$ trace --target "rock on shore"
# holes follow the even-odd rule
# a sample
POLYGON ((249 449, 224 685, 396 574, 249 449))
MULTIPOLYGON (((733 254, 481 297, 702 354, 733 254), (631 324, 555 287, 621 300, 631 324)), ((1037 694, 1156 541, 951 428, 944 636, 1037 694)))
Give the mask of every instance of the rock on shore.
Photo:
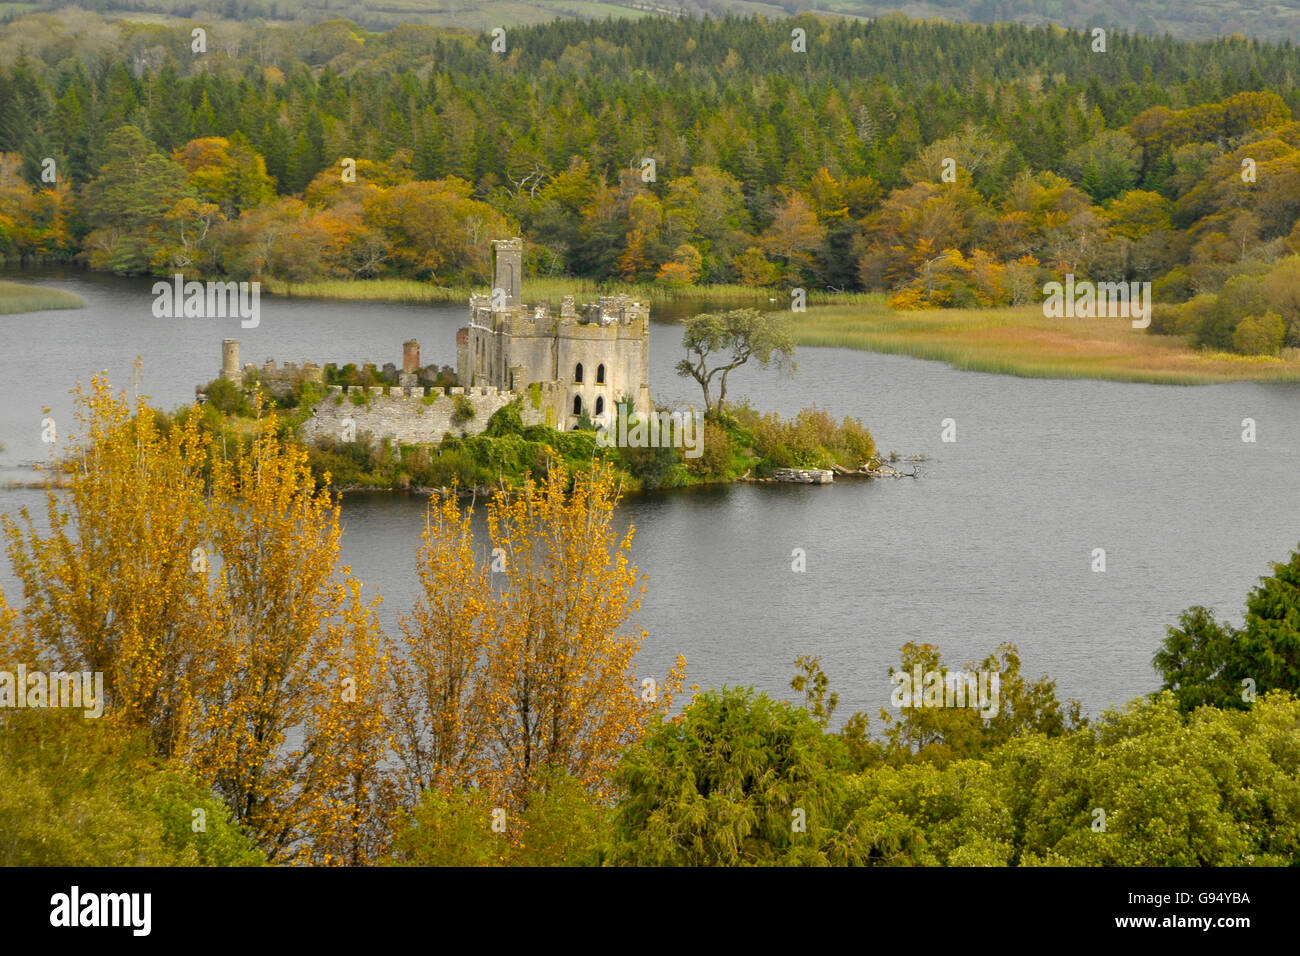
POLYGON ((832 471, 827 469, 804 469, 783 468, 775 470, 771 475, 776 482, 788 483, 819 484, 828 484, 833 481, 834 475, 832 471))

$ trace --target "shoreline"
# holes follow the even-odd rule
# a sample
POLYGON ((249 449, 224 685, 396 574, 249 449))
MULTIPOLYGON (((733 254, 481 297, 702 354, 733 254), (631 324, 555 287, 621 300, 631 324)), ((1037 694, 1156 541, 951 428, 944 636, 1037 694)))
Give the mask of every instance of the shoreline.
MULTIPOLYGON (((842 348, 942 362, 963 371, 1046 379, 1082 379, 1139 384, 1194 386, 1234 383, 1300 383, 1300 355, 1293 350, 1281 358, 1199 350, 1179 338, 1129 328, 1124 320, 1043 317, 1040 304, 1010 307, 898 311, 888 308, 885 293, 833 293, 809 290, 807 311, 789 314, 796 345, 811 348, 842 348)), ((542 299, 571 294, 590 296, 624 294, 661 306, 676 303, 705 303, 712 309, 771 305, 782 290, 726 285, 653 286, 560 277, 529 280, 542 299)), ((387 304, 456 305, 483 289, 479 286, 440 286, 408 278, 291 284, 274 280, 264 283, 268 295, 290 299, 387 304)), ((73 293, 30 285, 0 278, 0 315, 18 311, 5 308, 5 286, 43 299, 39 309, 85 308, 85 300, 73 293)))
MULTIPOLYGON (((1111 381, 1133 384, 1192 386, 1235 383, 1300 383, 1300 357, 1279 358, 1204 351, 1187 345, 1181 338, 1128 329, 1124 320, 1044 318, 1040 304, 1012 307, 897 311, 886 306, 886 293, 831 293, 809 289, 807 312, 791 313, 794 340, 799 347, 845 348, 943 362, 958 370, 1030 378, 1111 381)), ((681 301, 708 302, 711 309, 764 305, 780 299, 781 290, 727 285, 654 286, 596 282, 585 279, 530 279, 543 298, 561 292, 591 295, 625 294, 661 305, 681 301)), ((290 298, 405 304, 460 304, 481 287, 437 286, 415 280, 347 280, 296 285, 277 282, 267 283, 268 294, 290 298)))

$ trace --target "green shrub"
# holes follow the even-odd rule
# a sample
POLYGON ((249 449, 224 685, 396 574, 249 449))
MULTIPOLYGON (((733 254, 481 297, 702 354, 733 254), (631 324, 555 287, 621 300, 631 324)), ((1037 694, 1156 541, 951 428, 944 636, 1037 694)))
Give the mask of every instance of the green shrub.
POLYGON ((534 458, 534 446, 519 435, 509 435, 500 437, 474 436, 464 440, 463 448, 469 459, 491 479, 499 475, 518 475, 531 470, 534 458))
POLYGON ((590 461, 596 450, 596 434, 592 431, 570 431, 568 432, 554 432, 550 442, 560 455, 569 461, 590 461))
POLYGON ((1196 335, 1206 320, 1215 309, 1217 297, 1209 292, 1193 297, 1177 305, 1159 305, 1153 309, 1151 331, 1155 334, 1182 335, 1196 335))
POLYGON ((1184 302, 1191 298, 1194 292, 1191 277, 1185 268, 1179 266, 1152 283, 1152 299, 1158 303, 1179 303, 1184 302))
POLYGON ((1226 352, 1234 347, 1233 338, 1236 327, 1244 316, 1261 315, 1267 311, 1261 280, 1257 277, 1248 275, 1237 275, 1228 280, 1216 298, 1214 305, 1203 318, 1196 330, 1196 343, 1200 346, 1226 352))
POLYGON ((463 448, 440 449, 438 455, 431 460, 428 471, 417 480, 417 476, 412 475, 412 480, 427 487, 449 487, 456 485, 467 488, 478 487, 491 483, 494 477, 474 459, 473 455, 463 448))
POLYGON ((484 434, 491 437, 498 437, 506 435, 523 435, 524 431, 521 413, 522 400, 517 398, 496 411, 489 419, 484 434))
POLYGON ((594 866, 602 863, 612 836, 612 811, 593 799, 568 775, 540 770, 541 786, 530 795, 526 809, 508 811, 506 832, 496 833, 484 821, 491 821, 496 802, 479 790, 427 791, 413 811, 401 813, 396 822, 391 862, 400 865, 435 866, 594 866))
POLYGON ((80 712, 54 709, 0 711, 0 866, 234 866, 263 864, 264 858, 231 821, 228 810, 205 787, 174 766, 149 758, 143 739, 119 737, 119 728, 83 718, 80 712), (203 825, 199 833, 193 824, 200 819, 203 825))
POLYGON ((679 487, 687 482, 686 468, 682 465, 681 449, 671 446, 634 448, 626 447, 619 449, 625 469, 640 481, 644 490, 657 490, 679 487))
POLYGON ((732 474, 734 452, 730 437, 724 429, 713 422, 709 421, 704 423, 701 437, 703 441, 699 457, 686 459, 685 464, 689 472, 697 478, 705 480, 720 480, 728 477, 732 474))
POLYGON ((219 378, 208 383, 204 388, 210 406, 227 414, 242 416, 247 416, 252 414, 245 392, 238 383, 223 378, 219 378))
POLYGON ((532 442, 543 442, 553 446, 557 445, 561 433, 551 426, 539 424, 525 427, 522 434, 525 439, 532 442))
POLYGON ((454 410, 451 419, 452 423, 458 426, 464 425, 475 417, 476 411, 473 403, 466 395, 456 395, 454 398, 454 410))
POLYGON ((1280 352, 1286 331, 1285 323, 1279 315, 1271 311, 1260 315, 1249 315, 1241 319, 1233 333, 1232 341, 1234 350, 1243 354, 1277 356, 1280 352))
POLYGON ((348 442, 326 437, 308 446, 308 463, 319 482, 327 472, 330 477, 330 484, 339 488, 384 486, 385 480, 373 473, 374 459, 368 442, 361 440, 348 442))
POLYGON ((691 700, 679 722, 659 722, 647 738, 627 750, 615 777, 625 795, 616 809, 614 863, 648 866, 812 865, 839 862, 836 844, 853 843, 840 832, 848 821, 844 812, 845 776, 831 771, 826 735, 805 709, 755 693, 751 687, 707 691, 691 700), (791 826, 795 807, 803 810, 802 830, 791 826))
POLYGON ((783 420, 775 414, 760 415, 747 407, 736 408, 736 419, 751 434, 754 452, 761 458, 757 471, 762 477, 774 469, 783 467, 828 468, 835 464, 854 469, 875 455, 876 449, 873 437, 861 422, 847 417, 838 424, 824 411, 816 408, 804 409, 792 420, 783 420))

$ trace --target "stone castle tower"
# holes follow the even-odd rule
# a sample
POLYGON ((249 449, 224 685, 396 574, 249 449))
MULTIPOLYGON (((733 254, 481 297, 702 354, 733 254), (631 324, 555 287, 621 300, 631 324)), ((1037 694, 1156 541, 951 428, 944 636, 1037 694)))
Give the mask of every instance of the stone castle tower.
POLYGON ((622 295, 600 297, 597 302, 576 307, 573 296, 564 296, 557 315, 548 302, 525 307, 522 294, 523 240, 518 238, 492 241, 493 283, 491 294, 471 296, 468 325, 457 332, 457 372, 462 386, 492 386, 501 390, 528 394, 531 385, 545 386, 549 418, 558 429, 573 429, 584 412, 597 424, 613 424, 616 400, 629 397, 639 413, 653 412, 649 386, 649 306, 622 295))

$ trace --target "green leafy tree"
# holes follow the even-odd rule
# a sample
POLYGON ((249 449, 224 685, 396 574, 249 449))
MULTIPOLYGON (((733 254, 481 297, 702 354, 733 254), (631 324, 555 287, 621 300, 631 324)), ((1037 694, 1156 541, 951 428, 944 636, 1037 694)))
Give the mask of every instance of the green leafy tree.
POLYGON ((1234 665, 1234 677, 1254 679, 1257 692, 1279 689, 1300 694, 1300 549, 1293 551, 1286 562, 1273 564, 1273 574, 1263 579, 1247 598, 1244 626, 1234 645, 1234 652, 1240 655, 1239 662, 1234 665))
POLYGON ((728 373, 753 359, 763 368, 773 365, 783 370, 794 371, 794 340, 786 324, 774 315, 750 308, 718 313, 701 314, 687 321, 682 344, 688 356, 676 364, 677 375, 693 378, 703 390, 707 418, 725 409, 728 373), (712 391, 715 378, 718 386, 716 401, 712 391), (709 366, 716 356, 716 364, 709 366))
POLYGON ((1197 605, 1183 612, 1177 625, 1168 628, 1167 636, 1152 661, 1163 680, 1160 690, 1173 692, 1180 708, 1187 712, 1201 706, 1228 707, 1243 707, 1244 703, 1235 673, 1239 662, 1234 659, 1234 646, 1238 639, 1238 633, 1231 625, 1217 620, 1212 610, 1197 605))
POLYGON ((158 256, 172 241, 167 216, 183 200, 197 198, 192 191, 184 168, 158 152, 136 126, 123 126, 111 134, 106 145, 106 162, 99 175, 86 186, 87 221, 93 227, 85 242, 91 267, 121 273, 146 273, 157 263, 158 256))
MULTIPOLYGON (((977 665, 969 662, 963 671, 989 675, 984 689, 974 694, 978 707, 967 697, 965 706, 946 706, 946 691, 942 690, 945 706, 916 706, 917 698, 922 697, 923 689, 911 685, 909 706, 899 708, 897 716, 882 708, 888 756, 894 763, 918 757, 940 763, 963 757, 975 757, 1024 733, 1061 736, 1086 724, 1079 701, 1060 702, 1056 695, 1055 681, 1047 676, 1031 681, 1021 675, 1018 649, 1006 642, 977 665), (985 702, 992 714, 984 714, 985 702), (991 678, 997 677, 996 689, 991 678)), ((910 642, 902 647, 901 667, 889 674, 908 675, 909 681, 917 674, 946 673, 938 646, 910 642)))
POLYGON ((616 809, 613 862, 628 865, 821 865, 848 862, 852 852, 838 836, 844 797, 844 781, 831 770, 828 745, 816 720, 805 710, 746 689, 723 689, 697 696, 677 721, 661 722, 644 741, 627 751, 615 778, 626 794, 616 809))
POLYGON ((203 785, 171 763, 151 758, 142 735, 128 736, 105 732, 99 721, 114 720, 109 712, 97 720, 86 720, 79 711, 49 710, 14 710, 0 716, 0 866, 262 866, 263 856, 231 820, 228 811, 203 785))
POLYGON ((1186 711, 1205 705, 1222 708, 1240 708, 1250 703, 1253 695, 1273 690, 1300 691, 1300 550, 1295 550, 1286 563, 1274 563, 1272 575, 1262 578, 1247 598, 1245 620, 1240 630, 1216 620, 1212 612, 1200 606, 1185 610, 1177 627, 1171 627, 1153 662, 1163 681, 1161 689, 1173 691, 1179 704, 1186 711))
POLYGON ((471 789, 428 790, 415 807, 398 815, 390 863, 398 865, 429 866, 598 866, 605 858, 612 835, 612 809, 594 800, 576 780, 564 773, 547 772, 520 812, 497 805, 483 790, 471 789))
POLYGON ((838 705, 839 699, 837 693, 828 693, 829 679, 820 666, 821 656, 799 655, 796 659, 797 672, 790 685, 793 690, 803 692, 805 696, 805 707, 823 728, 827 727, 838 705))
POLYGON ((1281 317, 1272 311, 1259 315, 1246 315, 1237 325, 1232 334, 1233 350, 1248 355, 1258 355, 1275 356, 1279 354, 1283 343, 1286 328, 1281 317))

